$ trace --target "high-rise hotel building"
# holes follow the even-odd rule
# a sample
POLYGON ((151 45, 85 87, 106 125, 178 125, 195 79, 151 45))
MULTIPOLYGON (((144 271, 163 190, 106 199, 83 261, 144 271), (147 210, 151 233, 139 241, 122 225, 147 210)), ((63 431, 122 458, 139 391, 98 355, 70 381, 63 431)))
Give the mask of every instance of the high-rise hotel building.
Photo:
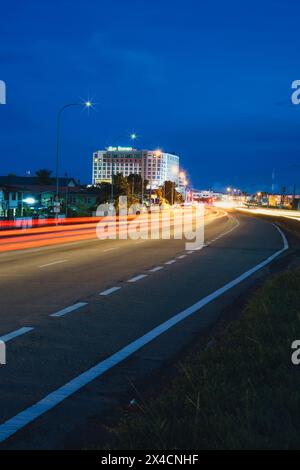
POLYGON ((159 150, 150 151, 148 150, 138 150, 131 147, 109 147, 104 150, 96 151, 93 155, 93 161, 92 184, 98 184, 104 182, 111 182, 112 176, 120 173, 126 176, 133 174, 138 174, 142 175, 143 179, 148 181, 152 188, 156 188, 163 185, 165 181, 173 181, 178 186, 179 170, 179 156, 172 154, 163 152, 159 150))

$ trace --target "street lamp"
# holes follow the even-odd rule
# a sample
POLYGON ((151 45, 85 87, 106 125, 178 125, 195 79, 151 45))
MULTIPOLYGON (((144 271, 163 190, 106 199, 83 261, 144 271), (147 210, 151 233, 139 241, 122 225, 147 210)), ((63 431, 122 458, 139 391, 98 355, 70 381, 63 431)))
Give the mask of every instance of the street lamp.
POLYGON ((56 157, 56 200, 58 203, 59 197, 59 174, 60 152, 60 138, 61 130, 60 132, 61 122, 61 117, 64 110, 70 107, 75 106, 85 106, 83 107, 88 108, 92 107, 92 103, 89 99, 83 103, 70 103, 63 106, 62 106, 58 112, 57 117, 57 136, 56 157))
POLYGON ((36 202, 35 198, 31 197, 28 197, 22 200, 22 201, 27 204, 31 205, 36 203, 36 202))

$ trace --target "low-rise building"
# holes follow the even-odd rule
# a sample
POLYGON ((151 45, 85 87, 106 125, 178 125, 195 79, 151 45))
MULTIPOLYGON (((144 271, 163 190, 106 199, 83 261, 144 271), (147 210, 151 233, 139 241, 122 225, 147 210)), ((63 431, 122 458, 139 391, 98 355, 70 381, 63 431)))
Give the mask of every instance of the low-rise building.
MULTIPOLYGON (((20 177, 13 175, 9 176, 0 176, 0 218, 11 218, 22 217, 30 215, 36 216, 47 215, 54 215, 55 211, 55 207, 56 190, 55 179, 51 178, 49 184, 40 184, 38 177, 20 177)), ((97 196, 85 188, 80 186, 73 178, 59 178, 59 191, 60 207, 59 212, 62 214, 70 214, 74 215, 94 210, 97 203, 97 196)))

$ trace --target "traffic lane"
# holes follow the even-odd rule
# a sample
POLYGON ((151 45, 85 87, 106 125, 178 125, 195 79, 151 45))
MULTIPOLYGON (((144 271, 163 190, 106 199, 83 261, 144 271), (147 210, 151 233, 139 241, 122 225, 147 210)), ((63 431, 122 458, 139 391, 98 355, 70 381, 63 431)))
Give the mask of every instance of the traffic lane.
MULTIPOLYGON (((100 255, 108 250, 126 246, 125 240, 101 240, 96 240, 86 241, 68 244, 64 244, 60 246, 50 247, 44 247, 31 250, 23 250, 14 252, 0 253, 0 275, 2 279, 13 277, 26 276, 31 275, 30 270, 63 259, 69 256, 76 256, 84 250, 98 250, 94 252, 100 255)), ((214 227, 213 223, 227 222, 226 213, 220 214, 215 218, 211 217, 205 220, 205 230, 206 240, 210 235, 214 227)), ((131 245, 131 240, 127 240, 127 244, 131 245)), ((218 230, 219 226, 218 224, 215 229, 218 230)))
MULTIPOLYGON (((50 318, 31 333, 8 344, 9 363, 0 370, 2 387, 0 416, 2 422, 30 405, 90 367, 118 350, 177 313, 214 291, 281 248, 281 239, 274 227, 264 222, 253 219, 246 222, 242 219, 240 228, 210 247, 192 254, 171 265, 165 265, 164 269, 135 283, 128 283, 126 278, 121 290, 108 297, 96 297, 90 300, 88 306, 70 315, 56 319, 50 318)), ((185 321, 180 327, 182 333, 181 342, 185 343, 185 321)), ((199 316, 203 319, 205 314, 204 308, 199 316)), ((239 289, 235 289, 236 296, 239 289)))
MULTIPOLYGON (((96 223, 77 224, 73 225, 27 229, 23 231, 13 230, 5 232, 0 232, 0 252, 18 251, 26 249, 33 249, 38 247, 53 246, 73 242, 80 240, 88 240, 97 238, 96 230, 103 223, 109 233, 114 233, 116 229, 118 233, 126 233, 128 224, 135 220, 135 216, 127 216, 125 217, 117 217, 117 227, 115 224, 115 219, 111 217, 101 220, 96 223)), ((139 215, 138 220, 141 227, 146 228, 151 221, 151 225, 155 224, 159 224, 159 220, 155 221, 155 218, 161 219, 169 215, 167 213, 159 212, 152 215, 139 215)), ((187 209, 180 212, 172 210, 171 215, 175 215, 177 212, 177 217, 181 214, 182 217, 187 218, 192 217, 191 213, 187 209)), ((205 216, 209 219, 220 212, 217 210, 211 210, 205 209, 205 216)), ((171 224, 173 219, 171 216, 171 224)))
MULTIPOLYGON (((0 317, 0 336, 19 327, 35 325, 41 318, 82 300, 86 300, 97 293, 117 283, 124 278, 132 276, 137 272, 168 260, 171 257, 184 251, 186 243, 182 240, 148 240, 143 243, 131 241, 109 240, 99 240, 95 243, 82 246, 68 247, 66 251, 61 247, 53 252, 46 251, 28 254, 24 254, 20 257, 15 255, 11 257, 10 261, 6 260, 8 267, 2 265, 0 271, 1 282, 0 287, 1 304, 0 317), (63 260, 67 262, 51 264, 63 260)), ((206 235, 209 239, 225 231, 234 225, 234 219, 220 218, 214 223, 207 224, 206 235)))

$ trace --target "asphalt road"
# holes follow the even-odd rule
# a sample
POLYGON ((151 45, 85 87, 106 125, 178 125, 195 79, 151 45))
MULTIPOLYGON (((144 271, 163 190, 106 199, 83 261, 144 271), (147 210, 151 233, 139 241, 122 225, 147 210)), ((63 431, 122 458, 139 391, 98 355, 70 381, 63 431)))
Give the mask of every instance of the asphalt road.
POLYGON ((2 449, 84 447, 84 439, 95 420, 99 425, 103 415, 123 403, 130 393, 135 393, 133 384, 141 382, 169 361, 204 328, 216 320, 226 305, 243 293, 260 273, 248 271, 283 249, 283 237, 273 224, 238 213, 231 213, 218 218, 211 217, 205 228, 206 247, 199 251, 187 252, 183 240, 151 240, 143 241, 121 240, 92 240, 73 245, 60 245, 40 249, 0 254, 0 338, 7 341, 7 364, 0 367, 0 440, 2 449), (244 274, 249 273, 223 291, 219 289, 244 274), (217 291, 217 296, 206 298, 217 291))

